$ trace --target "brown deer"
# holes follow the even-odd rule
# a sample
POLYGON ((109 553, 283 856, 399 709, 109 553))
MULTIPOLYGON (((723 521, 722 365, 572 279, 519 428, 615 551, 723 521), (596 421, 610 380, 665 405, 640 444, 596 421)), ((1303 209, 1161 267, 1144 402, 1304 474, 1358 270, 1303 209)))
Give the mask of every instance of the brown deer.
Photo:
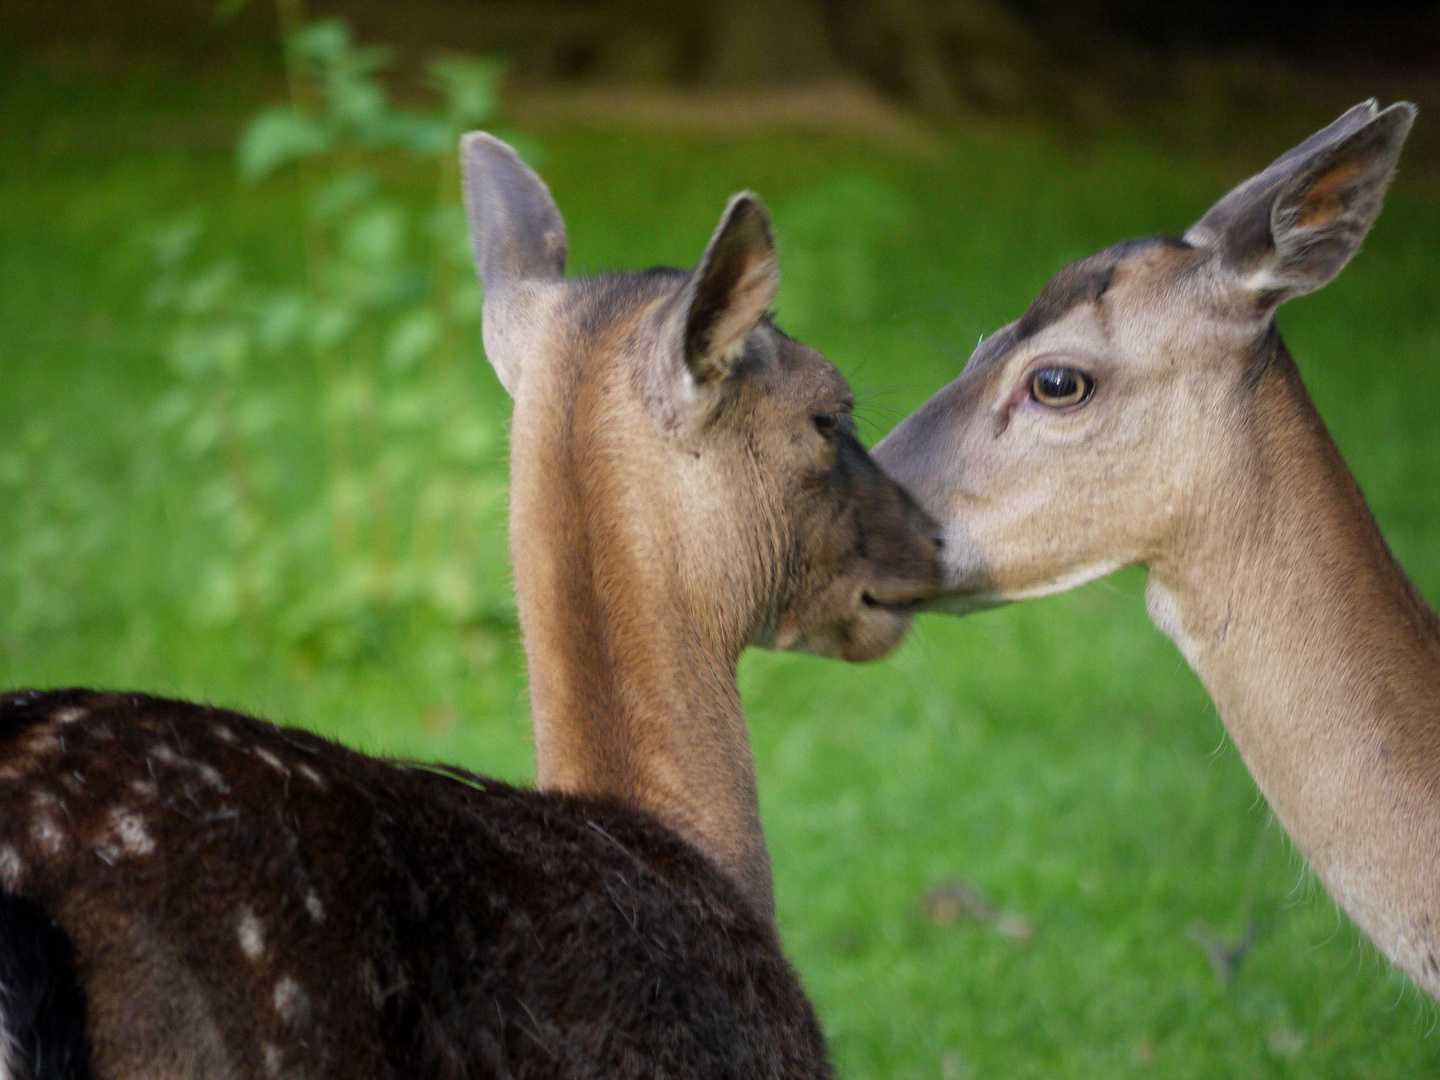
POLYGON ((960 612, 1068 589, 1130 563, 1148 568, 1147 610, 1201 676, 1236 746, 1275 813, 1338 902, 1383 951, 1432 995, 1440 994, 1440 623, 1396 563, 1304 387, 1274 322, 1277 305, 1328 284, 1355 253, 1376 217, 1416 110, 1404 102, 1379 111, 1373 101, 1355 107, 1220 200, 1182 237, 1125 242, 1060 270, 1020 319, 980 344, 959 377, 903 422, 877 449, 875 457, 938 517, 946 533, 947 610, 960 612))
POLYGON ((817 353, 785 337, 765 316, 777 282, 767 216, 753 195, 733 199, 698 267, 564 281, 565 228, 544 184, 502 143, 475 133, 461 147, 476 260, 484 281, 486 350, 512 397, 512 550, 533 684, 540 791, 521 790, 456 769, 369 758, 310 734, 196 704, 78 690, 18 693, 0 699, 0 1077, 45 1080, 86 1077, 828 1077, 821 1029, 777 941, 750 754, 734 677, 739 653, 752 641, 858 659, 881 655, 901 639, 911 603, 940 585, 933 523, 875 467, 853 436, 846 383, 817 353))

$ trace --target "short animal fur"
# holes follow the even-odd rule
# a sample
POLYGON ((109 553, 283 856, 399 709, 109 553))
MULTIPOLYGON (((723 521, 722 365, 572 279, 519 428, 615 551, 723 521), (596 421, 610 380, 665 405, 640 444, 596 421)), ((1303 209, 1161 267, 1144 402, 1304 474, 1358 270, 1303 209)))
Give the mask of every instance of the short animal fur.
POLYGON ((487 353, 516 401, 512 438, 512 554, 532 680, 540 791, 521 790, 450 768, 376 760, 302 732, 194 704, 80 690, 10 694, 0 706, 0 1079, 378 1077, 825 1078, 830 1073, 817 1021, 780 949, 734 665, 748 641, 866 659, 893 648, 908 625, 908 605, 940 584, 933 524, 854 441, 845 382, 818 354, 786 338, 764 315, 775 288, 774 249, 763 207, 750 195, 733 200, 698 268, 563 281, 564 227, 544 185, 504 144, 476 133, 463 144, 467 201, 484 286, 487 353))
POLYGON ((312 735, 221 710, 141 696, 62 691, 11 695, 0 701, 0 883, 8 904, 25 903, 29 920, 0 927, 0 952, 27 948, 36 927, 71 942, 83 997, 62 983, 35 1007, 21 1012, 16 989, 59 967, 44 954, 11 962, 5 986, 6 1029, 18 1042, 9 1077, 47 1080, 92 1075, 108 1077, 574 1077, 627 1076, 820 1077, 828 1075, 821 1033, 770 924, 712 863, 660 822, 618 802, 536 793, 461 772, 373 759, 312 735))
POLYGON ((1440 622, 1399 567, 1310 399, 1274 322, 1277 306, 1331 281, 1355 253, 1376 218, 1416 109, 1404 102, 1382 110, 1372 101, 1355 107, 1220 200, 1184 237, 1124 243, 1061 270, 1021 318, 979 346, 961 375, 897 428, 876 451, 877 459, 914 490, 947 530, 947 610, 961 611, 1068 589, 1126 564, 1148 567, 1147 608, 1203 679, 1239 752, 1277 816, 1333 895, 1383 951, 1432 995, 1440 995, 1440 622))

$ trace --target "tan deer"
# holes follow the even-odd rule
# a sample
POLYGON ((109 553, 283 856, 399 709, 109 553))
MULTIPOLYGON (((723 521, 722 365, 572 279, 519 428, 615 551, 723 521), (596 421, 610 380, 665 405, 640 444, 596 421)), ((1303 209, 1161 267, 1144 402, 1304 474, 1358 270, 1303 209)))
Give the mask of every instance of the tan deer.
POLYGON ((1061 269, 1020 319, 981 343, 959 377, 903 422, 877 449, 875 457, 938 517, 946 533, 947 610, 959 612, 1068 589, 1130 563, 1148 567, 1148 612, 1201 676, 1231 737, 1275 813, 1332 894, 1382 950, 1431 994, 1440 993, 1440 623, 1398 566, 1307 394, 1273 319, 1278 304, 1329 283, 1355 253, 1376 217, 1416 110, 1409 103, 1378 110, 1373 101, 1356 107, 1224 197, 1182 237, 1124 243, 1061 269))
POLYGON ((733 199, 698 267, 564 281, 565 228, 544 184, 500 142, 475 133, 461 147, 474 247, 485 290, 486 351, 516 402, 512 438, 512 552, 531 673, 541 791, 526 791, 452 769, 369 758, 304 732, 189 703, 81 690, 19 693, 0 698, 0 1080, 128 1078, 646 1077, 822 1080, 830 1074, 820 1027, 778 944, 751 757, 734 676, 739 653, 751 641, 863 659, 892 649, 908 625, 908 605, 940 585, 934 523, 874 465, 853 436, 846 383, 819 354, 785 337, 765 316, 777 284, 774 251, 764 210, 752 195, 733 199))

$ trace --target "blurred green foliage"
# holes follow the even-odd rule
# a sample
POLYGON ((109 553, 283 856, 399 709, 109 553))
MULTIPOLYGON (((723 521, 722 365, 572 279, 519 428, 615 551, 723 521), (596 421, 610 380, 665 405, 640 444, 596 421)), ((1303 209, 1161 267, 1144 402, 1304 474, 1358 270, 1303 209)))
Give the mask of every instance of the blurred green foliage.
POLYGON ((494 119, 499 64, 453 57, 432 60, 425 71, 439 104, 430 110, 396 108, 380 77, 389 63, 384 48, 356 46, 343 22, 331 18, 306 25, 287 38, 293 101, 262 111, 247 124, 237 146, 238 174, 251 185, 291 173, 304 208, 302 273, 292 282, 265 280, 237 257, 203 258, 201 215, 189 212, 152 236, 157 273, 148 299, 169 332, 167 356, 178 385, 156 405, 154 420, 210 475, 194 510, 216 522, 225 543, 214 551, 190 608, 200 622, 241 623, 256 638, 274 637, 323 656, 366 658, 397 623, 418 618, 455 629, 510 616, 506 592, 484 588, 476 537, 494 534, 503 519, 504 477, 479 465, 493 454, 504 433, 470 392, 459 366, 475 363, 480 300, 456 189, 455 151, 460 134, 494 119), (293 464, 282 427, 321 434, 326 456, 318 492, 304 505, 287 504, 283 488, 293 464), (277 396, 258 361, 306 364, 316 374, 316 394, 297 400, 277 396), (433 174, 430 198, 408 200, 396 164, 413 186, 417 165, 433 174))
MULTIPOLYGON (((473 321, 407 366, 387 359, 398 326, 474 280, 454 252, 454 282, 438 289, 428 214, 454 196, 450 164, 393 146, 354 149, 377 186, 331 225, 313 216, 332 163, 330 151, 290 162, 256 184, 240 180, 230 148, 115 139, 107 131, 165 129, 156 117, 204 112, 209 99, 183 85, 0 85, 0 683, 126 686, 240 707, 375 751, 448 760, 518 782, 534 775, 521 654, 511 618, 502 500, 508 400, 483 359, 473 321), (298 638, 294 612, 340 589, 338 476, 372 496, 355 510, 354 565, 442 566, 411 543, 425 484, 439 476, 462 501, 442 538, 476 599, 463 616, 420 589, 366 588, 298 638), (334 302, 319 267, 386 281, 339 237, 377 199, 400 208, 400 257, 417 291, 352 303, 353 329, 327 354, 312 345, 317 304, 334 302), (392 428, 385 411, 416 388, 441 418, 392 428), (176 340, 188 326, 211 342, 193 375, 175 370, 176 340), (217 564, 249 582, 228 609, 207 584, 217 564), (307 313, 262 330, 261 306, 284 296, 307 313), (373 406, 327 406, 333 389, 359 379, 373 406), (385 448, 408 458, 400 481, 378 485, 385 448), (14 116, 49 110, 41 137, 19 138, 14 116), (148 305, 168 281, 177 288, 163 314, 148 305), (471 421, 485 438, 446 448, 471 421), (202 232, 174 213, 202 206, 202 232), (140 225, 172 222, 138 243, 140 225), (331 463, 337 438, 350 464, 331 463)), ((1413 1078, 1440 1072, 1434 1007, 1389 970, 1318 889, 1269 815, 1186 664, 1145 618, 1139 573, 1125 572, 1078 592, 958 620, 927 616, 895 658, 864 668, 755 651, 741 663, 784 939, 816 1001, 842 1075, 856 1079, 1413 1078), (1203 947, 1254 936, 1226 982, 1203 947), (984 918, 932 898, 965 895, 962 884, 1008 918, 984 918)), ((1069 148, 1017 128, 967 130, 935 161, 820 137, 684 138, 548 129, 543 172, 567 218, 575 273, 695 261, 730 193, 751 187, 774 207, 781 249, 780 323, 833 358, 854 384, 865 434, 876 437, 956 373, 979 335, 1015 318, 1059 265, 1128 236, 1181 231, 1240 175, 1124 143, 1069 148)), ((1313 394, 1402 563, 1431 602, 1440 599, 1440 206, 1403 172, 1366 249, 1331 287, 1283 308, 1280 322, 1313 394)))

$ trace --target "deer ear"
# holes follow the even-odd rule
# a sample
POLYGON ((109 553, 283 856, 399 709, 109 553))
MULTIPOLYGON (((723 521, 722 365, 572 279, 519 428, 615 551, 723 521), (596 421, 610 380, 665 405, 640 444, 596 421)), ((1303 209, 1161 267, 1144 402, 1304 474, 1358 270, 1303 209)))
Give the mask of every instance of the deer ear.
POLYGON ((1372 100, 1355 107, 1221 199, 1184 237, 1192 245, 1213 247, 1236 288, 1253 295, 1268 311, 1284 300, 1317 290, 1333 279, 1355 254, 1377 217, 1403 145, 1417 112, 1414 105, 1401 102, 1381 111, 1372 100))
POLYGON ((729 376, 743 349, 744 341, 774 302, 779 282, 775 248, 768 215, 758 197, 748 191, 732 197, 705 252, 680 294, 684 312, 682 349, 685 365, 695 384, 706 384, 729 376))
POLYGON ((484 290, 483 329, 486 353, 507 391, 514 395, 519 382, 523 357, 534 349, 546 321, 544 316, 564 275, 567 252, 566 228, 548 188, 536 173, 522 162, 510 146, 486 133, 476 131, 462 137, 460 147, 463 194, 474 261, 484 290))

